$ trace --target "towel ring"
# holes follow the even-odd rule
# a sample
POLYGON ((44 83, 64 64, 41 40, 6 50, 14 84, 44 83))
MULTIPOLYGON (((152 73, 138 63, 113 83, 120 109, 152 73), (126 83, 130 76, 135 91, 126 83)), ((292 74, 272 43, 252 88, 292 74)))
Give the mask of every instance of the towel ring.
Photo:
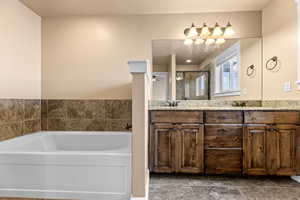
POLYGON ((248 67, 247 70, 247 76, 249 76, 249 77, 253 75, 255 71, 255 65, 252 65, 248 67))
POLYGON ((271 71, 275 69, 278 65, 278 58, 279 57, 275 56, 273 57, 267 61, 266 65, 266 69, 271 71), (271 63, 274 63, 272 65, 274 66, 270 66, 271 63))

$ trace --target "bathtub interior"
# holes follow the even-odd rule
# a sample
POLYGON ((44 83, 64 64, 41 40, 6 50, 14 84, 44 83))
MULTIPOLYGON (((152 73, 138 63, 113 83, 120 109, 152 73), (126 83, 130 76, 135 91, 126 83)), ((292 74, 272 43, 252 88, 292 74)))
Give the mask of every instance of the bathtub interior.
POLYGON ((115 153, 131 153, 131 132, 39 132, 33 134, 24 136, 1 142, 0 143, 0 151, 9 151, 14 152, 18 151, 29 152, 74 152, 78 151, 83 152, 92 152, 115 153))

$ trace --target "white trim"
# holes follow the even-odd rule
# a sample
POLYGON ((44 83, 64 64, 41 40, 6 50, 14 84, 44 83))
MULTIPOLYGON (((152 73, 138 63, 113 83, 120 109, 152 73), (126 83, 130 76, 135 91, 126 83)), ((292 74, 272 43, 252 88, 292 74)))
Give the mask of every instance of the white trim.
POLYGON ((147 176, 146 179, 147 177, 146 186, 146 195, 145 200, 148 200, 149 199, 149 195, 150 183, 150 172, 148 168, 147 172, 147 176))
POLYGON ((132 74, 140 73, 144 73, 148 74, 150 73, 149 69, 150 71, 150 64, 149 60, 134 60, 132 61, 128 61, 129 68, 129 72, 132 74))
POLYGON ((240 96, 241 92, 239 91, 233 91, 235 92, 230 92, 218 93, 214 93, 214 97, 218 97, 229 96, 240 96))
POLYGON ((292 179, 297 182, 300 183, 300 176, 291 176, 291 180, 292 179))
POLYGON ((9 198, 13 197, 18 198, 29 198, 50 199, 74 199, 87 200, 96 199, 115 200, 120 200, 129 199, 128 195, 116 193, 105 193, 97 192, 75 191, 70 191, 48 190, 44 190, 22 189, 12 189, 6 188, 8 189, 0 189, 0 196, 9 198))
POLYGON ((151 171, 147 170, 147 175, 146 180, 147 178, 146 183, 146 195, 145 193, 146 197, 131 197, 131 199, 129 200, 148 200, 149 198, 149 192, 150 178, 150 172, 151 171))
MULTIPOLYGON (((241 58, 241 47, 240 42, 237 42, 231 46, 218 55, 215 59, 215 64, 214 68, 215 72, 215 81, 214 96, 218 97, 219 96, 239 96, 240 94, 240 86, 241 58), (238 91, 222 91, 223 80, 223 74, 222 70, 223 70, 222 64, 230 59, 235 56, 239 57, 238 58, 237 62, 238 67, 239 79, 238 88, 235 89, 238 91)), ((230 77, 230 88, 232 85, 232 80, 230 77)))

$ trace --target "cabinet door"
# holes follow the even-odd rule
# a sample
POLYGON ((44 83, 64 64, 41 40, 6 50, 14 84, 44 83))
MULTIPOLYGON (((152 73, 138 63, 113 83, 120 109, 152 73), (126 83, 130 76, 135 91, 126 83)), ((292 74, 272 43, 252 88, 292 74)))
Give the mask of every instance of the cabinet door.
POLYGON ((202 173, 204 170, 204 165, 203 161, 204 157, 204 149, 203 145, 204 141, 203 132, 203 125, 183 125, 176 129, 178 133, 176 137, 176 154, 179 155, 177 164, 176 168, 176 172, 191 173, 202 173))
POLYGON ((266 127, 264 126, 246 126, 244 129, 244 162, 243 166, 244 170, 243 172, 250 175, 266 175, 268 171, 267 170, 267 134, 266 127))
POLYGON ((151 125, 150 136, 150 151, 149 160, 150 170, 151 172, 162 173, 170 173, 174 171, 174 139, 175 139, 173 127, 172 125, 158 125, 154 124, 156 125, 151 125))
POLYGON ((282 124, 281 126, 276 126, 274 131, 276 132, 277 142, 276 146, 277 154, 277 166, 276 175, 283 175, 288 176, 297 174, 296 173, 295 165, 296 159, 295 161, 296 145, 295 147, 296 133, 297 129, 296 126, 290 125, 283 126, 282 124))

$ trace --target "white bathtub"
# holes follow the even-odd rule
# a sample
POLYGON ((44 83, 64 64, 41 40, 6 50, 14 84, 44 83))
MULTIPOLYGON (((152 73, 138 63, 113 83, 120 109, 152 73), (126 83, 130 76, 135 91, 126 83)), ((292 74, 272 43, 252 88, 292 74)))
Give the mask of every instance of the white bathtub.
POLYGON ((127 132, 40 132, 30 135, 28 135, 5 141, 0 143, 0 197, 48 198, 65 199, 100 200, 126 200, 130 199, 131 189, 131 133, 127 132))

